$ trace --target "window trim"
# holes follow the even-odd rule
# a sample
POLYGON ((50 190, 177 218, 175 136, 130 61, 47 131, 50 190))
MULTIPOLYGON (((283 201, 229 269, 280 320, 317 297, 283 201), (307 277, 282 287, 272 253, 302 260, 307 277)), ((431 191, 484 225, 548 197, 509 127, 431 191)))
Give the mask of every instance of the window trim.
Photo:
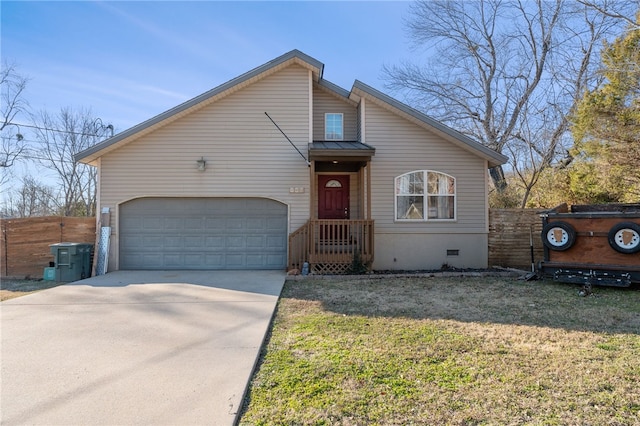
POLYGON ((343 141, 344 139, 344 114, 342 113, 325 113, 324 128, 324 140, 327 141, 343 141), (340 138, 330 138, 328 137, 327 126, 327 120, 328 116, 340 116, 341 120, 341 131, 340 138))
POLYGON ((415 170, 398 175, 394 179, 394 183, 393 187, 394 193, 394 222, 403 223, 447 222, 456 222, 458 210, 457 205, 457 179, 453 176, 449 174, 435 170, 425 169, 415 170), (423 218, 419 219, 413 219, 409 218, 403 219, 398 217, 398 196, 419 196, 423 197, 423 218), (453 198, 453 218, 429 218, 428 212, 429 206, 429 197, 433 196, 445 196, 453 198), (401 194, 397 193, 398 179, 414 173, 423 173, 423 194, 401 194), (453 179, 453 194, 430 194, 428 191, 428 185, 429 173, 437 174, 453 179))

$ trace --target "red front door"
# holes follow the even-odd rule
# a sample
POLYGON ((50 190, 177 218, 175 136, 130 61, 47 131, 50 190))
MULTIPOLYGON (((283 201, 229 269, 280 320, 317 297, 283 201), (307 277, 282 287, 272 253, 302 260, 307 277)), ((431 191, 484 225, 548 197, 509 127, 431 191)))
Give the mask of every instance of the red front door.
POLYGON ((350 191, 349 184, 349 175, 318 175, 318 219, 350 219, 349 206, 349 195, 350 191))

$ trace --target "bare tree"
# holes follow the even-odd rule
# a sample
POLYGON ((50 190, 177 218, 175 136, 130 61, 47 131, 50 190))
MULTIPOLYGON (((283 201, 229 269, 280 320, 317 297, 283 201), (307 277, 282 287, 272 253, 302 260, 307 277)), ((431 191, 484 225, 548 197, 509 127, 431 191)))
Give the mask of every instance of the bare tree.
POLYGON ((3 60, 0 72, 0 137, 2 141, 2 145, 0 149, 0 166, 1 170, 0 183, 3 187, 10 177, 10 169, 21 154, 25 153, 26 145, 26 141, 14 121, 19 114, 26 112, 28 105, 26 101, 23 97, 25 89, 27 85, 28 79, 18 74, 15 65, 3 60))
POLYGON ((631 28, 640 29, 640 25, 637 20, 634 20, 632 15, 629 15, 629 10, 640 10, 640 0, 576 0, 580 3, 590 8, 594 9, 607 16, 625 21, 631 28))
POLYGON ((46 112, 42 112, 35 120, 36 124, 35 129, 36 139, 42 144, 42 148, 38 155, 42 165, 56 173, 62 193, 62 206, 61 213, 66 216, 95 216, 97 172, 95 167, 82 164, 74 161, 74 155, 98 142, 107 136, 107 130, 113 127, 103 125, 100 119, 96 119, 88 109, 76 112, 68 108, 63 108, 57 116, 52 116, 46 112))
MULTIPOLYGON (((566 154, 571 144, 566 117, 586 88, 594 84, 599 49, 602 41, 620 21, 582 4, 561 1, 487 0, 464 2, 422 0, 411 7, 412 14, 407 24, 415 50, 424 49, 433 55, 425 65, 408 62, 384 68, 389 88, 405 92, 410 103, 493 149, 510 157, 509 167, 519 179, 524 191, 520 205, 524 206, 542 171, 566 154)), ((503 166, 490 169, 490 175, 497 190, 503 192, 507 186, 503 166)))
POLYGON ((3 216, 8 217, 23 217, 44 216, 57 214, 58 208, 56 201, 56 195, 53 188, 42 183, 32 176, 27 176, 22 179, 22 183, 21 187, 9 193, 5 202, 3 216))

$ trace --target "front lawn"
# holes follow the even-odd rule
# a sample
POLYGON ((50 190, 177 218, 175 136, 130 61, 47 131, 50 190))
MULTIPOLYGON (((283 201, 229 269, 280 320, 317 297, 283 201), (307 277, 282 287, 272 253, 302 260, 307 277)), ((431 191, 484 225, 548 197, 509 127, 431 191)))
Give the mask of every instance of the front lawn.
POLYGON ((40 280, 22 279, 12 279, 2 278, 0 281, 0 301, 6 300, 26 295, 31 293, 64 284, 60 282, 40 280))
POLYGON ((640 417, 640 290, 596 288, 592 296, 578 297, 579 286, 542 281, 525 282, 504 278, 395 278, 345 279, 289 281, 285 285, 271 333, 249 391, 240 424, 385 425, 522 425, 639 425, 640 417))

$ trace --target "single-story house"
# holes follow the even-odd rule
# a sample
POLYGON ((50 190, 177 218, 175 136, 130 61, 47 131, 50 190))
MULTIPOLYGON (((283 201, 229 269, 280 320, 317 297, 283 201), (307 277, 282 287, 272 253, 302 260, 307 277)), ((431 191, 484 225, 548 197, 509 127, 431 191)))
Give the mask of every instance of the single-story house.
POLYGON ((114 136, 78 154, 75 160, 98 167, 98 211, 110 211, 108 222, 98 225, 111 228, 107 270, 148 269, 301 269, 306 261, 315 272, 343 272, 355 260, 376 270, 423 270, 443 267, 482 268, 488 265, 488 168, 507 162, 504 156, 357 80, 349 92, 323 78, 323 63, 295 49, 232 80, 114 136))

